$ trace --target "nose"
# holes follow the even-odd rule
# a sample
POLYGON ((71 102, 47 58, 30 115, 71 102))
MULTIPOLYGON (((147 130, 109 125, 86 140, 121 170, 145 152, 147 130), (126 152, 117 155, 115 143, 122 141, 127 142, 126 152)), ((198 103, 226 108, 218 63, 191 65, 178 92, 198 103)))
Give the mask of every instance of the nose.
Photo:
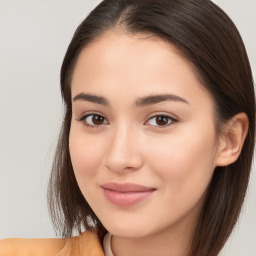
POLYGON ((143 164, 143 158, 138 146, 139 142, 139 135, 135 128, 132 132, 127 126, 123 125, 112 131, 110 138, 110 142, 105 156, 105 166, 110 170, 117 173, 125 173, 128 171, 132 171, 140 169, 143 164))

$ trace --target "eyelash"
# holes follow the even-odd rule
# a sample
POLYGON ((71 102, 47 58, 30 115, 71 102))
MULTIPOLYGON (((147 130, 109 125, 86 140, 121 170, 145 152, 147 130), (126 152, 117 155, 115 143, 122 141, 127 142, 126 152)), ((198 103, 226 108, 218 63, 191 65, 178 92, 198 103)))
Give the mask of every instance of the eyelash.
MULTIPOLYGON (((150 117, 146 123, 148 123, 151 119, 159 117, 163 117, 168 119, 168 123, 164 125, 149 125, 155 128, 159 128, 161 129, 169 127, 172 124, 178 121, 178 120, 168 115, 164 114, 157 114, 151 117, 150 117)), ((84 115, 80 118, 76 120, 80 122, 81 122, 86 126, 92 128, 100 128, 100 127, 105 124, 95 125, 91 125, 84 121, 90 116, 96 116, 104 118, 104 120, 106 120, 103 116, 97 113, 90 113, 88 114, 84 115)))

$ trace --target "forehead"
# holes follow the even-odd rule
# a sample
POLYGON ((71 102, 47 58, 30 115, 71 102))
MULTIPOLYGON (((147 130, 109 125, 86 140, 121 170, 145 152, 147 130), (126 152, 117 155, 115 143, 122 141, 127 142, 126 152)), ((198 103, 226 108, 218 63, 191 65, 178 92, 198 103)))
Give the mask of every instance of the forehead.
MULTIPOLYGON (((108 31, 84 48, 79 55, 75 70, 82 66, 84 70, 92 69, 96 67, 101 71, 107 68, 108 69, 119 67, 117 71, 115 68, 116 72, 126 71, 125 66, 131 72, 140 67, 153 67, 155 62, 155 69, 161 61, 162 64, 172 61, 177 65, 183 62, 183 65, 186 61, 187 68, 192 69, 192 66, 185 59, 181 57, 179 51, 173 45, 153 36, 141 34, 130 34, 120 31, 108 31)), ((163 65, 160 68, 163 69, 163 65)), ((138 71, 143 71, 142 69, 138 71)))
POLYGON ((144 94, 164 93, 181 94, 183 96, 194 96, 194 102, 198 101, 198 97, 210 99, 210 95, 206 89, 202 86, 197 77, 192 66, 179 52, 173 45, 162 40, 144 35, 139 34, 133 35, 118 31, 113 31, 106 33, 95 41, 84 48, 80 54, 75 67, 71 84, 72 97, 77 94, 85 91, 91 93, 102 93, 108 96, 109 92, 115 91, 115 96, 118 92, 122 96, 126 97, 131 94, 138 97, 144 94))

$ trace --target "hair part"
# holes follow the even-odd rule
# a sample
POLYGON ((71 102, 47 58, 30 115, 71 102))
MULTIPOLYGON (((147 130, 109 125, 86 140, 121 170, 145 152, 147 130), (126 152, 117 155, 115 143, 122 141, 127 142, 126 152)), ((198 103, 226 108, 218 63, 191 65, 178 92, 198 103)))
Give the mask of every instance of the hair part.
POLYGON ((240 35, 230 18, 217 6, 208 0, 106 0, 98 5, 78 27, 67 50, 61 69, 61 91, 65 106, 65 116, 57 148, 48 190, 49 210, 55 227, 63 237, 71 237, 74 231, 81 233, 83 228, 96 231, 101 241, 106 230, 92 210, 81 193, 75 178, 70 157, 68 144, 72 112, 71 97, 71 83, 73 71, 80 53, 85 47, 99 39, 104 33, 117 29, 132 35, 141 34, 155 37, 174 45, 178 50, 193 66, 196 74, 201 83, 210 93, 214 101, 217 131, 221 132, 223 125, 237 113, 245 112, 249 120, 249 130, 240 155, 237 161, 229 166, 219 167, 215 169, 195 231, 190 254, 192 256, 216 256, 221 250, 232 231, 239 216, 246 192, 248 184, 254 148, 255 130, 255 98, 252 74, 246 51, 240 35))

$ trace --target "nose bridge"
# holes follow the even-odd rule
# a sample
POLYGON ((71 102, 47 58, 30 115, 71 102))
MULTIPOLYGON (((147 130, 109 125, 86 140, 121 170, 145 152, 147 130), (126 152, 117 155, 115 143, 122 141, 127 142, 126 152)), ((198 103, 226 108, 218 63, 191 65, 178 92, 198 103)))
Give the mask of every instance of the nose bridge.
POLYGON ((126 122, 121 122, 112 129, 110 138, 110 142, 108 147, 108 151, 106 153, 106 161, 105 165, 113 171, 123 171, 129 169, 129 170, 134 169, 138 169, 142 163, 142 159, 139 151, 137 146, 139 137, 138 131, 135 127, 130 124, 126 122))

